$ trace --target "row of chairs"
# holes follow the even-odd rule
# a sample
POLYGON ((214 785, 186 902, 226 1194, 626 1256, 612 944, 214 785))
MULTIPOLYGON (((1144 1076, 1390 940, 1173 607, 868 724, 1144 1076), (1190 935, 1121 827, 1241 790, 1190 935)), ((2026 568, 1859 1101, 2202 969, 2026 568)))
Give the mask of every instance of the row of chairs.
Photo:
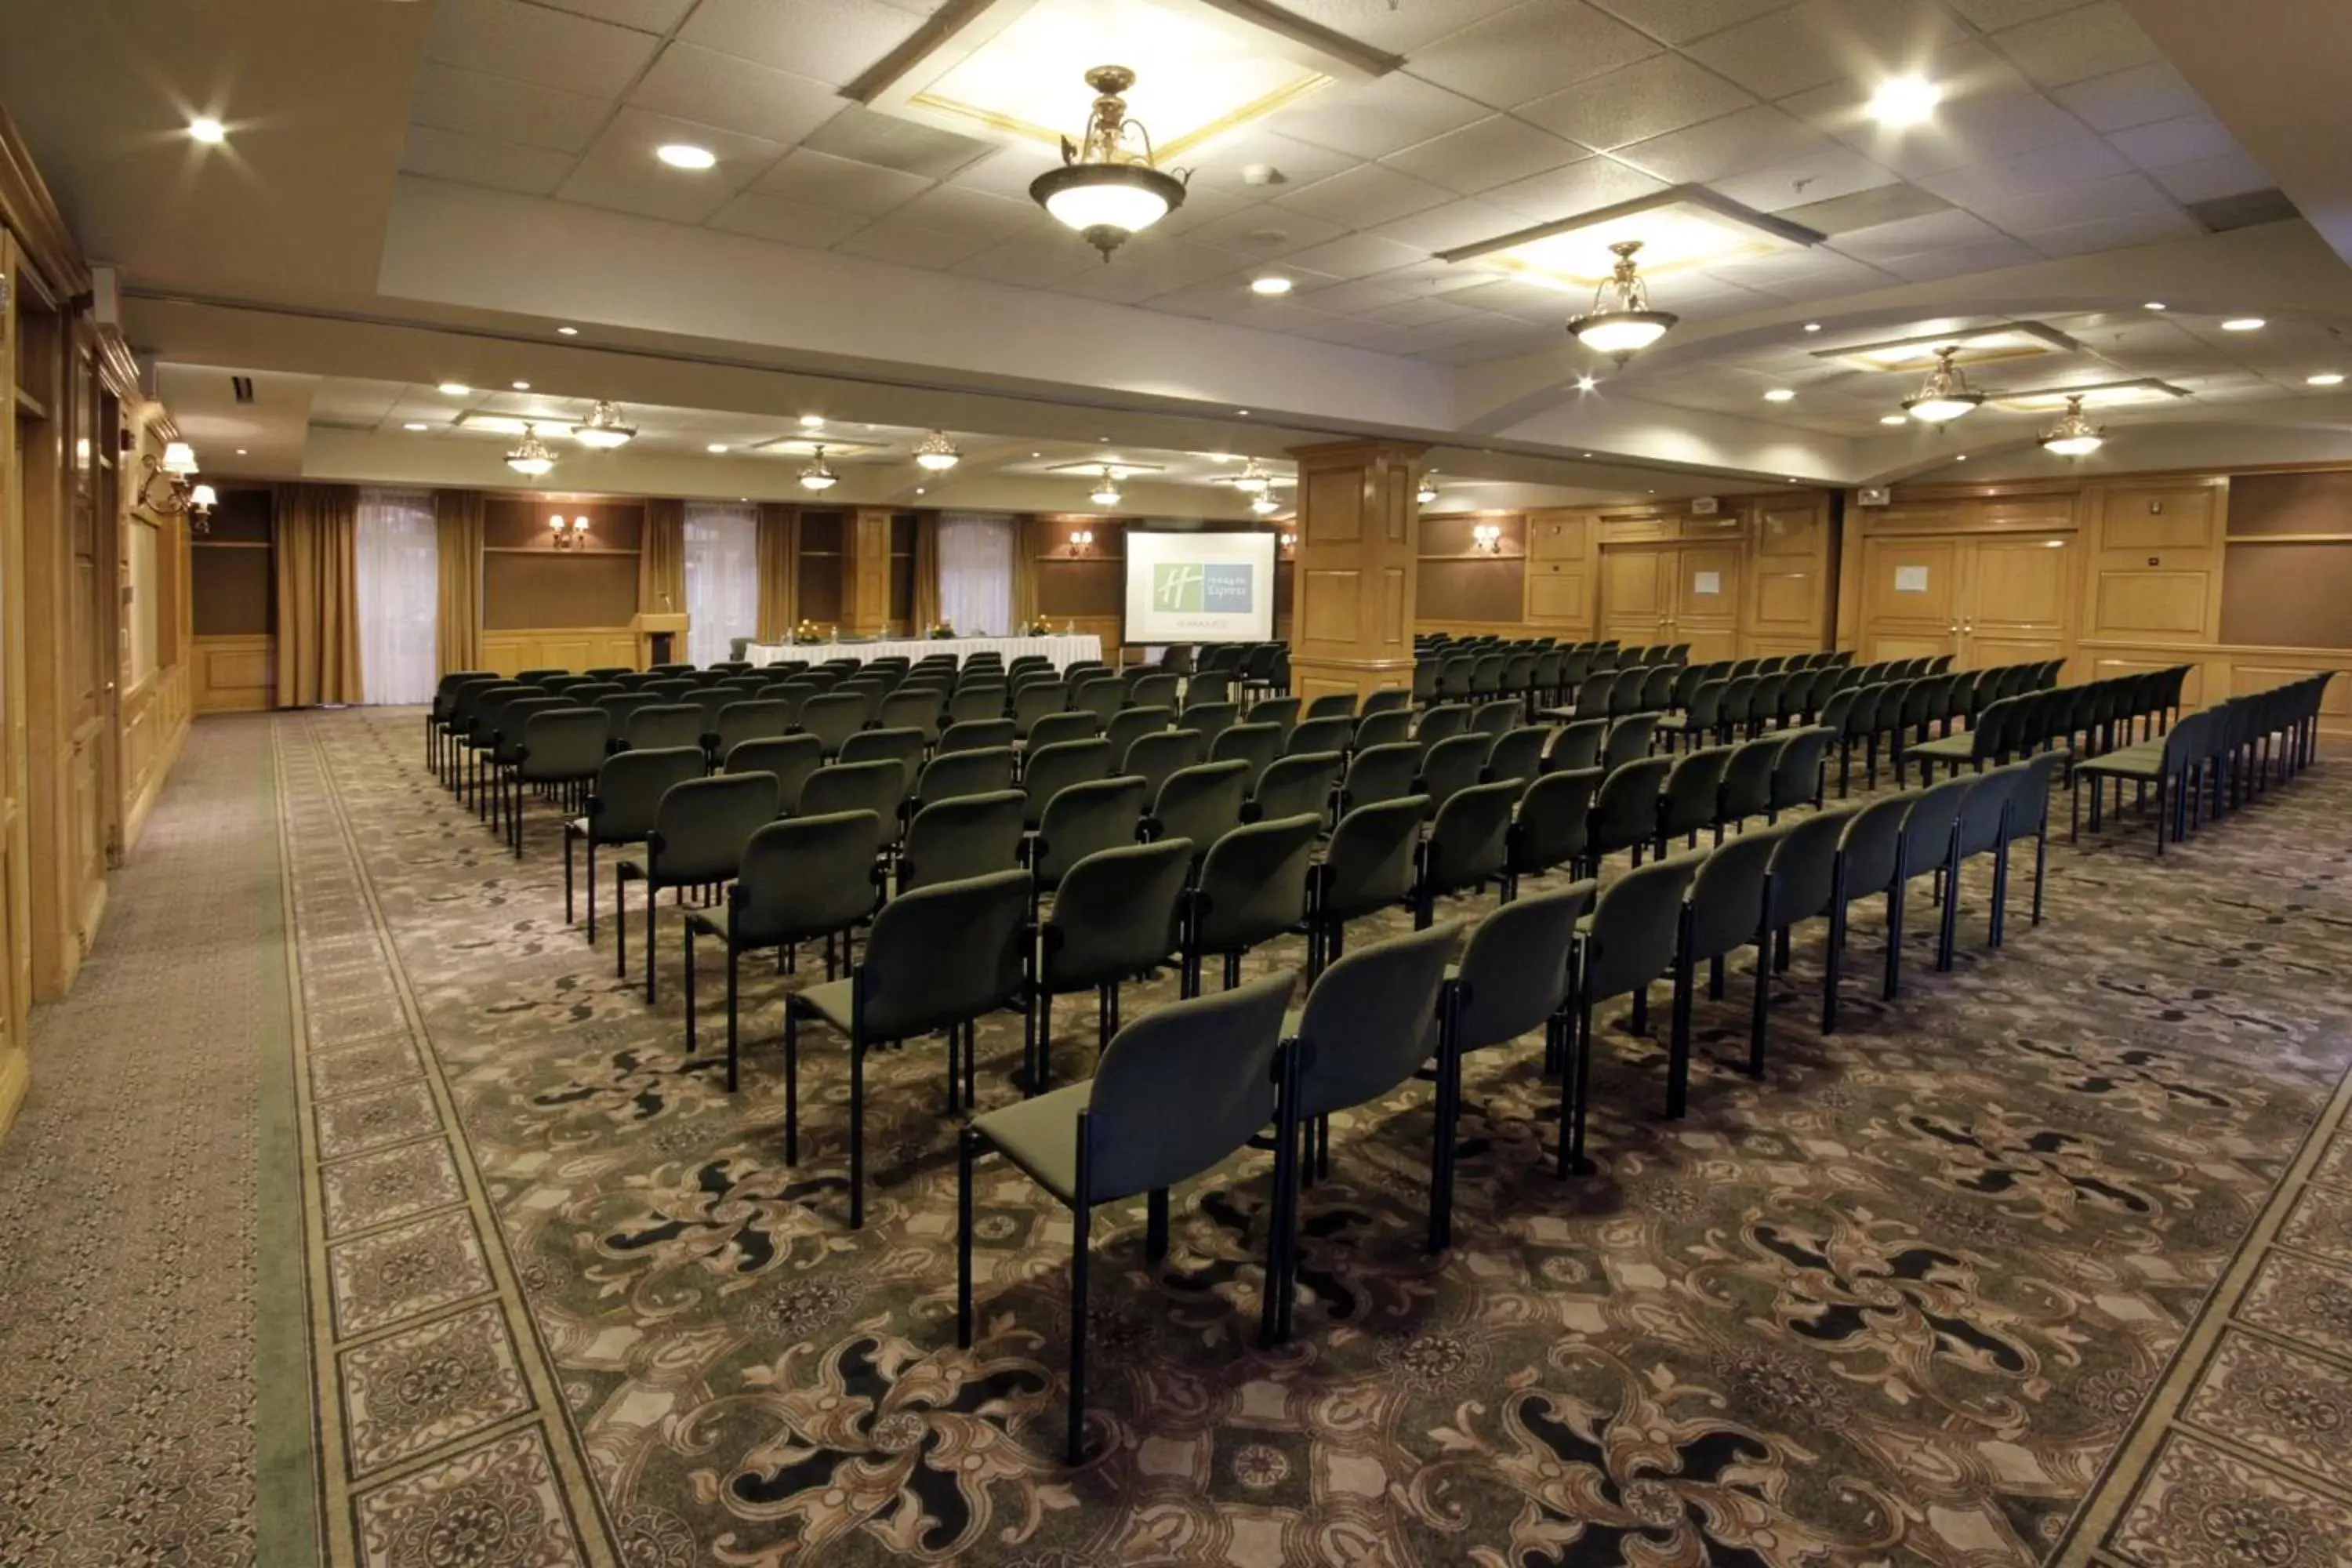
MULTIPOLYGON (((2112 784, 2120 810, 2122 785, 2131 783, 2144 798, 2154 790, 2155 853, 2161 857, 2168 837, 2178 843, 2207 819, 2243 805, 2273 783, 2283 784, 2316 759, 2317 721, 2330 672, 2317 673, 2264 691, 2232 698, 2183 717, 2164 732, 2114 746, 2076 764, 2075 774, 2091 782, 2091 828, 2100 830, 2105 794, 2112 784)), ((2079 834, 2083 790, 2076 788, 2069 834, 2079 834)))

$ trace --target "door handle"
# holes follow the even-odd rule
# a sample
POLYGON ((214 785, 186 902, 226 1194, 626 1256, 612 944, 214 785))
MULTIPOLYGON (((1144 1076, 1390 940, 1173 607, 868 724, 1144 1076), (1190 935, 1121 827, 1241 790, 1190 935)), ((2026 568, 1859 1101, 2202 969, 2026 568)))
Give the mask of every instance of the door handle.
POLYGON ((1972 620, 1964 622, 1961 628, 1962 635, 1972 635, 1972 620))

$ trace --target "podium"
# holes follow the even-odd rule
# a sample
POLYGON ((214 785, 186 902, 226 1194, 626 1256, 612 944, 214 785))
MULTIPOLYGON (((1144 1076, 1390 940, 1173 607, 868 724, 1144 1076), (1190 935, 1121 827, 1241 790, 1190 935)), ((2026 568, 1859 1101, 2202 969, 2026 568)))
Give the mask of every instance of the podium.
POLYGON ((632 617, 629 626, 635 640, 635 665, 641 670, 663 664, 679 662, 684 658, 689 623, 687 613, 641 613, 632 617))

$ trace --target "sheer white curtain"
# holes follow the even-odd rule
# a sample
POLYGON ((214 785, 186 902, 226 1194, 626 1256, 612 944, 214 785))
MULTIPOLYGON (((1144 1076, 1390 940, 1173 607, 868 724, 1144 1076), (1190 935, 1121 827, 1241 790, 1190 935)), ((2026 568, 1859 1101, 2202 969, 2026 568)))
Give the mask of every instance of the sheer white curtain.
POLYGON ((731 638, 755 637, 758 629, 757 508, 731 503, 688 502, 684 514, 684 566, 688 628, 687 657, 700 667, 728 659, 731 638))
POLYGON ((942 617, 962 636, 999 636, 1010 633, 1013 601, 1013 577, 1018 544, 1018 524, 1008 515, 948 512, 939 518, 937 542, 940 611, 942 617))
POLYGON ((437 532, 433 495, 429 491, 363 489, 359 493, 356 524, 356 583, 363 699, 369 704, 411 704, 430 701, 436 689, 438 589, 437 532))

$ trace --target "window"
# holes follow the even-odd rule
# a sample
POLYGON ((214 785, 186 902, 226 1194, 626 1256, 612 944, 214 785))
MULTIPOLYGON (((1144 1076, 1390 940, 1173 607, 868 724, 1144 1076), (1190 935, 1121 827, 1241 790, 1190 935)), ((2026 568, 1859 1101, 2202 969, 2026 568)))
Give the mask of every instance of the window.
POLYGON ((753 506, 691 501, 686 508, 684 524, 684 565, 688 627, 687 658, 700 667, 729 659, 732 639, 755 637, 758 626, 757 513, 753 506))
POLYGON ((1019 533, 1014 518, 1003 515, 945 512, 939 518, 937 555, 940 614, 961 636, 1003 636, 1012 632, 1014 572, 1019 533))
POLYGON ((437 534, 433 499, 428 491, 363 489, 360 491, 356 529, 356 585, 364 702, 372 704, 411 704, 430 701, 436 687, 438 580, 437 534))

